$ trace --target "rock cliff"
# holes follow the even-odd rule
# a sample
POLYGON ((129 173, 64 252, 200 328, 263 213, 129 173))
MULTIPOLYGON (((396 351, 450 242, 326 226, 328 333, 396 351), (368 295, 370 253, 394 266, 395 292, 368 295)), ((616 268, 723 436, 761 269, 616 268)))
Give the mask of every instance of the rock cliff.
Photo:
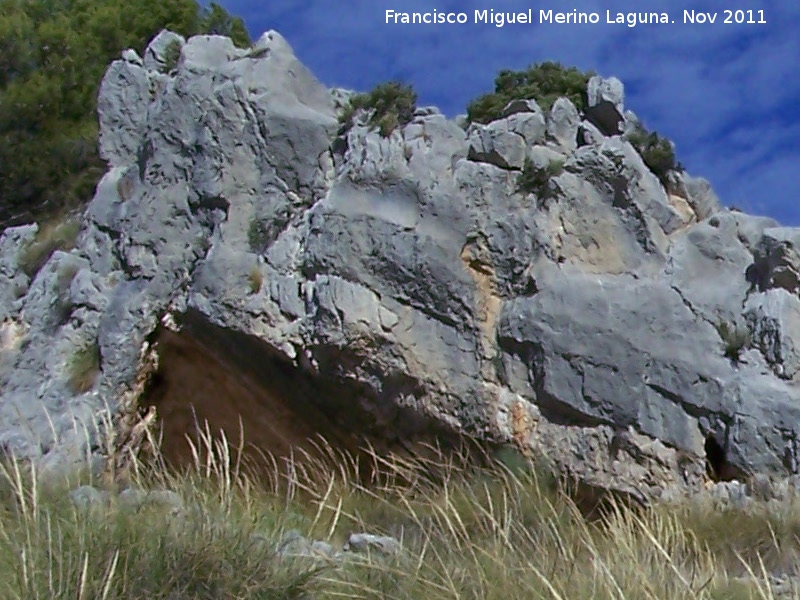
POLYGON ((6 452, 38 460, 45 469, 76 463, 102 448, 98 424, 126 398, 156 407, 163 424, 165 451, 177 461, 189 452, 183 436, 204 421, 261 449, 284 455, 319 433, 343 448, 411 449, 421 443, 453 444, 460 434, 531 449, 585 482, 650 497, 666 487, 696 485, 708 474, 720 480, 755 472, 797 474, 800 413, 800 230, 781 228, 772 220, 722 209, 706 181, 672 172, 666 189, 620 132, 635 117, 624 108, 624 89, 617 79, 591 80, 585 114, 563 98, 545 112, 533 101, 511 103, 504 117, 485 125, 461 126, 432 108, 418 109, 412 122, 386 137, 359 124, 342 134, 337 119, 343 92, 323 88, 276 32, 265 33, 250 50, 239 50, 226 38, 205 35, 187 40, 164 31, 141 58, 131 50, 108 68, 100 91, 101 154, 109 167, 84 215, 75 249, 55 252, 32 277, 19 268, 38 233, 36 225, 7 229, 0 240, 0 442, 6 452), (551 174, 536 190, 520 184, 526 162, 551 174), (136 386, 148 364, 152 374, 143 392, 136 386), (175 43, 182 49, 177 64, 168 64, 175 43))

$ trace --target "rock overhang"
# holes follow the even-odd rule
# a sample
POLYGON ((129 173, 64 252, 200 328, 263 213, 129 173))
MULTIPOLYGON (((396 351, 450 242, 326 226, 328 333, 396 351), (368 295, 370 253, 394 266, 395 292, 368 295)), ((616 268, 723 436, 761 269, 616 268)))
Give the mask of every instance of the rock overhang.
MULTIPOLYGON (((247 346, 257 344, 268 368, 300 378, 310 375, 358 389, 389 414, 412 405, 415 418, 432 419, 448 431, 515 443, 553 456, 557 466, 598 482, 631 487, 644 467, 654 488, 681 482, 676 454, 687 451, 701 465, 711 439, 738 470, 796 471, 796 435, 792 421, 797 358, 792 344, 774 344, 794 331, 797 311, 765 299, 776 287, 791 292, 796 261, 791 230, 778 230, 762 219, 721 211, 706 182, 673 172, 666 190, 625 139, 592 124, 565 98, 545 112, 533 101, 515 103, 495 122, 464 129, 432 110, 417 111, 412 122, 385 138, 359 124, 338 138, 336 95, 319 84, 275 32, 265 34, 250 50, 237 50, 224 38, 201 36, 182 42, 180 60, 169 70, 160 58, 173 35, 153 42, 142 62, 128 52, 108 69, 100 93, 101 151, 110 168, 85 215, 73 257, 85 263, 69 294, 84 299, 51 334, 57 339, 98 339, 101 357, 98 384, 87 394, 74 396, 53 375, 69 363, 64 351, 46 369, 41 342, 48 303, 57 299, 58 270, 46 267, 24 286, 16 272, 20 251, 9 240, 26 238, 23 230, 8 230, 3 236, 2 268, 13 275, 0 289, 5 319, 30 337, 29 343, 3 349, 4 428, 12 433, 24 425, 9 407, 35 389, 42 405, 56 411, 79 405, 88 414, 114 402, 135 376, 140 351, 166 314, 184 315, 247 346), (744 323, 757 335, 738 361, 727 359, 719 322, 744 323), (527 160, 556 165, 548 190, 525 192, 517 185, 527 160), (611 451, 620 430, 629 431, 634 448, 620 455, 611 451), (639 459, 648 438, 664 446, 650 462, 639 459), (591 462, 577 448, 593 448, 591 462)), ((203 375, 223 381, 248 361, 200 340, 190 329, 162 334, 168 362, 182 350, 224 366, 203 375)), ((618 80, 593 80, 590 105, 629 119, 618 80)), ((287 405, 265 401, 266 414, 287 405)), ((42 452, 58 455, 59 447, 44 443, 42 452)))

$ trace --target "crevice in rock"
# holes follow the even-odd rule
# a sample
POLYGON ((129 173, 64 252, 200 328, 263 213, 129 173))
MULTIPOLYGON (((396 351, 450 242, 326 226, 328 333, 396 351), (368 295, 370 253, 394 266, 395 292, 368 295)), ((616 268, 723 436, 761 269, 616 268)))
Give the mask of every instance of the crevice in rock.
POLYGON ((584 115, 587 120, 593 124, 606 136, 612 136, 619 135, 624 119, 615 105, 607 100, 603 100, 597 104, 584 110, 584 115))
POLYGON ((713 434, 707 434, 704 446, 706 457, 706 472, 710 479, 716 482, 723 481, 731 481, 735 479, 742 481, 744 480, 744 474, 735 466, 731 464, 728 460, 726 451, 713 434))
MULTIPOLYGON (((140 401, 140 407, 155 406, 159 417, 162 451, 168 463, 178 467, 191 463, 192 455, 187 439, 198 440, 197 427, 206 427, 216 437, 223 431, 228 441, 237 446, 241 436, 244 440, 244 454, 259 466, 268 468, 274 464, 265 454, 279 460, 292 456, 302 459, 304 452, 318 459, 321 439, 333 450, 359 456, 365 447, 372 447, 377 454, 400 453, 426 453, 425 447, 462 450, 464 440, 459 434, 422 413, 416 398, 420 393, 418 382, 388 377, 378 391, 337 375, 336 349, 325 350, 331 356, 312 369, 298 366, 259 338, 213 325, 196 312, 191 311, 180 318, 181 331, 161 328, 154 335, 159 367, 140 401)), ((372 478, 371 461, 364 460, 360 476, 372 478)), ((340 348, 342 364, 352 360, 340 348)))

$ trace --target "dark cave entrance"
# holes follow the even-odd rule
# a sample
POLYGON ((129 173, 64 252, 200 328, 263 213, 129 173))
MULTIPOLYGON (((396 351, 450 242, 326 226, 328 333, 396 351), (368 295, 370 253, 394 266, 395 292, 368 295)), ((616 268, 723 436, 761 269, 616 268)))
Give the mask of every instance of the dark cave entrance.
MULTIPOLYGON (((323 438, 331 451, 364 457, 364 448, 371 447, 378 455, 426 453, 431 446, 446 452, 465 449, 465 438, 430 418, 395 401, 399 395, 414 394, 416 384, 399 375, 382 382, 380 396, 360 384, 336 376, 339 366, 358 359, 343 350, 338 357, 332 349, 327 364, 321 364, 318 373, 294 364, 258 338, 215 326, 191 311, 181 318, 181 329, 178 333, 161 327, 153 336, 159 358, 159 366, 140 402, 141 407, 156 406, 160 428, 162 454, 170 465, 179 467, 192 463, 190 439, 197 443, 198 429, 206 427, 218 440, 222 431, 231 445, 239 446, 239 439, 244 439, 243 454, 256 467, 270 468, 290 456, 301 461, 304 457, 329 458, 320 455, 320 442, 323 438)), ((359 473, 361 478, 372 478, 374 461, 365 460, 359 473)))
POLYGON ((716 482, 737 480, 742 481, 746 479, 745 474, 739 469, 730 463, 725 449, 713 434, 709 433, 706 437, 704 446, 706 457, 706 473, 711 480, 716 482))

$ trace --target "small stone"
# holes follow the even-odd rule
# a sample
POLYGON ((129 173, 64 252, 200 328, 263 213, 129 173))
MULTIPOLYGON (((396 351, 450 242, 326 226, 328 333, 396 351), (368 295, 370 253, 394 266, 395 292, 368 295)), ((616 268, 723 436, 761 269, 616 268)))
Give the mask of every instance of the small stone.
POLYGON ((741 510, 746 509, 751 504, 752 499, 747 496, 747 485, 735 480, 733 481, 716 483, 710 490, 711 496, 716 501, 725 506, 741 510))
POLYGON ((162 30, 159 34, 155 36, 145 50, 145 55, 143 61, 145 66, 149 69, 158 71, 165 66, 170 47, 176 44, 180 47, 184 46, 186 42, 184 37, 176 33, 166 30, 162 30))
POLYGON ((297 530, 292 529, 285 533, 281 541, 277 546, 276 550, 277 554, 283 557, 287 557, 308 556, 311 551, 311 542, 297 530))
POLYGON ((170 508, 174 512, 182 510, 184 506, 183 500, 179 494, 170 490, 155 490, 148 493, 146 499, 147 504, 166 508, 170 508))
POLYGON ((119 494, 118 500, 121 506, 133 510, 137 510, 145 506, 153 506, 157 507, 168 508, 175 512, 182 510, 184 506, 182 498, 175 492, 168 490, 158 490, 148 491, 137 488, 128 488, 119 494))
POLYGON ((376 552, 386 556, 398 554, 401 549, 400 542, 391 536, 380 536, 367 533, 355 533, 350 535, 348 541, 344 547, 345 551, 353 552, 363 554, 372 552, 376 552))
POLYGON ((381 326, 385 331, 390 331, 396 326, 399 321, 399 318, 396 314, 380 305, 378 308, 378 314, 381 326))
POLYGON ((503 110, 501 114, 502 117, 507 117, 519 113, 541 113, 542 111, 535 99, 516 99, 509 102, 503 110))
POLYGON ((440 110, 434 106, 425 106, 423 107, 418 107, 414 112, 414 117, 424 117, 437 115, 441 114, 440 110))
POLYGON ((88 511, 108 505, 110 498, 109 492, 95 488, 92 486, 85 485, 77 488, 69 492, 69 497, 76 509, 82 512, 88 511))
POLYGON ((143 60, 138 54, 135 50, 129 48, 122 51, 121 58, 127 62, 140 66, 144 66, 143 60))
POLYGON ((333 547, 329 543, 322 541, 316 540, 311 543, 310 551, 311 550, 312 555, 330 559, 335 558, 336 553, 333 547))

